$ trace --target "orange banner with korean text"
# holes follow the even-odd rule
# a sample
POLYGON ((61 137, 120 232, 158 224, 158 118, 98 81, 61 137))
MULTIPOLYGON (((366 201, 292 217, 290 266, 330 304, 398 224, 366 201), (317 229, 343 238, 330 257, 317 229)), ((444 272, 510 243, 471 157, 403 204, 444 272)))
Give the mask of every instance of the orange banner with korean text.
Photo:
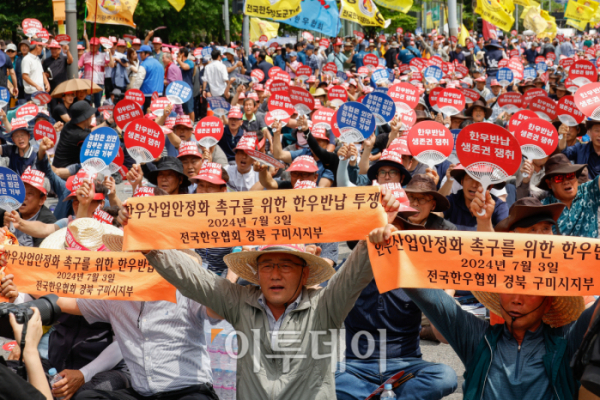
POLYGON ((176 288, 161 277, 148 262, 143 254, 135 252, 130 253, 120 252, 55 250, 6 245, 5 249, 7 256, 6 274, 14 274, 14 282, 20 292, 38 296, 54 293, 60 297, 65 297, 107 300, 154 301, 162 300, 176 302, 176 288))
POLYGON ((396 231, 387 243, 379 245, 368 243, 369 257, 380 294, 398 288, 432 288, 552 296, 600 295, 600 240, 576 237, 503 233, 446 231, 425 231, 396 231))
POLYGON ((376 186, 364 187, 241 192, 130 198, 127 204, 131 218, 124 230, 124 250, 181 249, 188 249, 250 245, 322 243, 364 239, 374 228, 385 226, 387 218, 380 201, 380 189, 376 186))

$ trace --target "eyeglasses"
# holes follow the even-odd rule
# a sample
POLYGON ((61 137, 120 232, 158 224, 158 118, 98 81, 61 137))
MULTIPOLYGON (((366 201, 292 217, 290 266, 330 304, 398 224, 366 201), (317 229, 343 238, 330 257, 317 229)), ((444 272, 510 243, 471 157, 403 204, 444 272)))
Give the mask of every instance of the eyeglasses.
POLYGON ((387 170, 379 170, 377 174, 379 177, 383 177, 387 175, 388 175, 392 178, 393 178, 399 175, 399 172, 396 170, 394 169, 386 171, 387 170))
POLYGON ((284 262, 276 264, 266 262, 268 263, 259 263, 258 268, 259 272, 264 273, 272 273, 277 266, 281 273, 285 274, 289 273, 295 269, 295 267, 304 267, 304 265, 299 264, 291 262, 284 262))
POLYGON ((566 180, 568 181, 572 180, 576 178, 576 174, 573 172, 574 173, 562 174, 553 176, 551 179, 554 183, 561 183, 566 180))
POLYGON ((407 197, 410 203, 416 202, 420 205, 424 205, 430 201, 431 201, 431 199, 427 197, 422 197, 418 198, 413 196, 414 195, 407 194, 407 197))

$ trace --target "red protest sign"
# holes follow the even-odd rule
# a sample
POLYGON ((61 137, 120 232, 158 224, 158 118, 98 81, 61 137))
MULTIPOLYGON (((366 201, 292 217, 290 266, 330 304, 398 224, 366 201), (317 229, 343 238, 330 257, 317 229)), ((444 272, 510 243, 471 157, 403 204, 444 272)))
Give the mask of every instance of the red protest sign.
POLYGON ((22 21, 22 27, 25 34, 29 37, 33 36, 37 33, 43 29, 43 27, 40 21, 36 19, 31 19, 27 18, 22 21))
POLYGON ((276 74, 282 71, 282 69, 276 66, 269 69, 268 74, 269 78, 273 78, 275 75, 276 74))
POLYGON ((379 62, 379 61, 378 57, 374 54, 366 54, 363 58, 363 63, 368 69, 369 67, 372 69, 378 66, 379 62))
POLYGON ((40 40, 41 38, 42 43, 47 43, 49 39, 50 36, 48 32, 45 28, 42 28, 36 35, 40 40))
POLYGON ((409 64, 411 71, 416 72, 420 72, 425 68, 427 67, 427 62, 420 58, 419 58, 414 57, 409 63, 409 64))
POLYGON ((437 56, 434 56, 429 59, 429 65, 432 66, 436 66, 440 68, 441 70, 443 62, 443 61, 441 57, 437 56))
POLYGON ((574 96, 574 101, 578 109, 585 115, 594 119, 600 119, 600 83, 594 82, 595 83, 590 83, 578 89, 574 96))
POLYGON ((592 82, 596 82, 598 77, 596 68, 590 61, 581 59, 577 61, 570 67, 569 72, 569 77, 574 83, 580 87, 592 82))
POLYGON ((193 53, 194 57, 198 58, 201 57, 202 50, 203 49, 199 47, 197 48, 193 51, 193 53))
POLYGON ((66 45, 70 43, 71 39, 69 35, 65 34, 60 34, 56 36, 55 39, 58 43, 62 45, 66 45))
POLYGON ((323 68, 323 72, 326 74, 334 76, 336 75, 338 70, 336 64, 333 62, 328 62, 323 68))
POLYGON ((285 168, 285 164, 282 163, 273 157, 257 150, 244 150, 250 157, 257 161, 261 164, 276 168, 283 169, 285 168))
POLYGON ((123 165, 124 161, 124 153, 122 149, 123 148, 119 146, 119 150, 117 155, 111 164, 114 164, 120 167, 123 165))
POLYGON ((547 52, 546 58, 549 60, 554 61, 556 60, 556 56, 554 52, 549 52, 548 54, 547 52))
POLYGON ((359 67, 357 71, 357 75, 360 76, 364 77, 368 75, 369 73, 369 69, 367 67, 363 66, 364 67, 359 67))
POLYGON ((423 80, 423 74, 419 71, 413 71, 411 74, 410 84, 416 85, 422 82, 423 80))
POLYGON ((141 107, 136 103, 130 100, 123 99, 117 103, 113 110, 113 118, 115 122, 119 128, 124 129, 132 121, 143 117, 143 113, 141 107))
POLYGON ((535 64, 542 62, 545 62, 545 57, 543 56, 537 56, 535 59, 535 64))
POLYGON ((418 161, 428 165, 430 168, 444 161, 452 153, 454 146, 454 138, 450 130, 440 123, 433 121, 423 121, 413 126, 409 131, 407 137, 407 142, 410 152, 418 161))
POLYGON ((548 97, 541 97, 541 96, 533 99, 529 104, 529 109, 535 112, 539 117, 544 119, 548 121, 553 121, 556 117, 556 104, 553 100, 548 97))
POLYGON ((507 67, 508 63, 509 63, 509 59, 503 59, 501 60, 500 60, 498 64, 498 68, 502 68, 507 67))
POLYGON ((159 98, 159 95, 157 91, 155 91, 152 93, 151 100, 152 101, 153 101, 159 98))
POLYGON ((364 40, 364 33, 356 30, 353 31, 353 32, 356 37, 361 41, 364 40))
POLYGON ((145 101, 145 97, 143 92, 141 90, 137 89, 130 89, 125 92, 125 94, 124 99, 133 101, 134 102, 141 106, 143 106, 145 101))
POLYGON ((466 88, 461 88, 457 89, 460 90, 463 94, 465 98, 466 103, 470 104, 475 102, 476 101, 480 98, 480 94, 474 90, 466 88))
POLYGON ((26 120, 27 121, 29 121, 34 118, 39 113, 39 109, 37 105, 33 104, 26 104, 17 109, 16 116, 18 118, 22 118, 26 120))
POLYGON ((280 110, 284 111, 290 116, 296 112, 288 94, 281 92, 276 92, 271 95, 268 101, 268 111, 280 110))
POLYGON ((324 38, 319 41, 319 46, 325 48, 325 49, 329 47, 330 45, 330 40, 324 38))
POLYGON ((451 36, 450 39, 451 43, 456 44, 458 40, 456 36, 451 36))
POLYGON ((34 127, 33 131, 35 140, 40 140, 44 137, 48 137, 50 139, 56 144, 56 132, 52 124, 44 119, 37 121, 34 127))
POLYGON ((511 69, 513 72, 514 77, 515 81, 522 81, 524 77, 523 73, 524 69, 523 65, 520 60, 511 59, 508 63, 507 67, 511 69))
POLYGON ((404 131, 409 129, 415 125, 417 119, 416 112, 412 109, 409 110, 404 112, 400 114, 400 120, 402 124, 401 129, 402 130, 404 131))
POLYGON ((202 146, 206 148, 212 147, 217 144, 223 135, 224 129, 222 121, 218 117, 212 116, 208 116, 199 121, 196 125, 194 131, 194 135, 198 143, 202 146))
POLYGON ((511 118, 508 125, 508 129, 511 133, 520 127, 523 122, 529 119, 535 118, 539 118, 535 112, 528 110, 522 110, 515 113, 511 118))
POLYGON ((106 49, 111 49, 113 46, 112 42, 107 38, 105 37, 100 37, 100 44, 106 49))
POLYGON ((455 73, 457 76, 458 77, 463 78, 468 76, 469 72, 468 68, 465 65, 461 64, 456 64, 455 67, 455 73))
POLYGON ((595 57, 595 49, 592 47, 585 49, 585 55, 589 57, 587 58, 591 58, 590 59, 595 57))
POLYGON ((402 35, 403 33, 403 29, 402 27, 398 27, 396 31, 398 35, 402 35))
POLYGON ((282 127, 286 126, 289 122, 290 118, 290 115, 286 112, 282 110, 272 110, 274 111, 270 111, 265 114, 265 124, 270 128, 271 128, 274 122, 278 121, 280 122, 282 127))
POLYGON ((523 97, 520 93, 512 92, 507 92, 509 93, 504 93, 499 96, 497 102, 498 106, 502 108, 507 112, 512 113, 519 109, 523 108, 523 97))
POLYGON ((559 42, 563 42, 564 40, 564 34, 557 34, 556 37, 557 38, 559 42))
POLYGON ((514 136, 518 141, 521 148, 522 153, 527 159, 532 160, 541 159, 553 153, 558 144, 558 133, 555 127, 549 122, 539 118, 531 118, 523 123, 513 132, 514 136))
POLYGON ((268 42, 269 39, 268 38, 266 35, 261 35, 259 38, 259 42, 268 42))
POLYGON ((436 87, 432 89, 429 94, 429 101, 431 106, 435 108, 437 104, 437 100, 441 91, 445 89, 441 87, 436 87))
POLYGON ((456 142, 457 157, 462 165, 472 177, 480 182, 486 188, 491 184, 503 181, 515 173, 520 167, 522 158, 520 146, 516 138, 505 129, 495 124, 482 122, 472 124, 462 130, 457 137, 456 142))
POLYGON ((308 31, 304 31, 302 34, 303 38, 310 42, 312 42, 314 40, 314 36, 309 32, 308 31))
POLYGON ((273 80, 275 81, 280 80, 285 82, 289 85, 291 81, 291 77, 290 76, 287 72, 281 71, 279 71, 273 75, 273 80))
POLYGON ((251 77, 254 78, 255 78, 256 82, 260 82, 264 80, 265 76, 264 72, 263 71, 259 69, 256 69, 251 72, 251 77))
POLYGON ((341 134, 341 133, 338 126, 337 119, 337 109, 332 116, 331 120, 330 121, 331 131, 334 136, 339 138, 341 134))
POLYGON ((289 96, 292 103, 299 116, 302 115, 308 115, 314 108, 315 104, 314 97, 306 90, 300 87, 292 86, 289 91, 289 96))
POLYGON ((436 105, 439 111, 446 115, 455 115, 461 112, 465 108, 466 102, 465 98, 461 91, 457 89, 443 89, 438 96, 437 100, 436 105))
POLYGON ((523 103, 525 104, 529 104, 534 98, 547 96, 547 92, 543 89, 539 88, 533 88, 526 91, 523 96, 523 103))
POLYGON ((473 50, 474 48, 475 47, 473 42, 471 41, 470 40, 467 44, 468 51, 469 50, 473 50))
POLYGON ((328 90, 328 99, 331 105, 338 106, 344 103, 348 100, 347 91, 343 86, 339 85, 335 85, 328 90))
POLYGON ((44 92, 38 92, 32 96, 32 99, 36 105, 45 105, 51 102, 52 101, 52 97, 48 93, 44 92))
POLYGON ((131 154, 133 149, 135 149, 133 153, 141 152, 148 153, 155 159, 161 154, 165 143, 165 135, 160 126, 153 121, 145 118, 139 118, 126 126, 124 136, 124 144, 131 154))
POLYGON ((331 120, 336 111, 328 108, 323 108, 316 110, 313 114, 311 118, 312 124, 313 122, 313 127, 323 127, 330 130, 331 128, 331 120))
POLYGON ((398 70, 401 75, 408 74, 411 70, 409 65, 407 64, 403 64, 398 67, 398 70))
POLYGON ((307 80, 312 74, 312 69, 308 66, 304 65, 299 67, 298 67, 296 71, 296 76, 302 80, 307 80))
POLYGON ((406 83, 398 83, 390 86, 388 90, 388 95, 397 105, 399 109, 407 111, 415 108, 419 101, 419 95, 418 88, 412 84, 406 83))
POLYGON ((585 119, 585 115, 577 108, 575 101, 574 96, 569 95, 567 96, 563 96, 558 102, 556 109, 556 113, 559 120, 563 123, 569 126, 575 126, 581 123, 585 119))
POLYGON ((159 97, 151 102, 151 104, 150 109, 153 114, 157 116, 162 116, 164 112, 165 107, 172 104, 168 98, 164 97, 159 97))
POLYGON ((273 80, 270 85, 268 89, 269 91, 273 93, 278 92, 285 92, 285 93, 289 92, 289 84, 286 82, 282 80, 273 80))
POLYGON ((103 112, 108 112, 112 113, 114 106, 112 105, 105 105, 98 107, 98 111, 103 112))
POLYGON ((559 65, 564 69, 568 71, 573 64, 575 63, 575 59, 571 57, 562 59, 559 61, 559 65))

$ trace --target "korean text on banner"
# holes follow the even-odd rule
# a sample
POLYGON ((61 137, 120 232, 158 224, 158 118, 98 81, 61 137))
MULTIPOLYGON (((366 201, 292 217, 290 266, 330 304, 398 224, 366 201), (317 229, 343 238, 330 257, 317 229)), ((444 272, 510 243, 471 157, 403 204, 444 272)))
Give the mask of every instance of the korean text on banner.
POLYGON ((279 21, 281 22, 304 30, 310 30, 319 32, 326 36, 335 37, 337 36, 341 28, 338 8, 335 0, 304 0, 302 3, 302 12, 295 17, 284 20, 279 21))
POLYGON ((99 0, 86 0, 86 3, 88 12, 86 20, 88 22, 95 22, 102 24, 124 25, 132 27, 136 27, 136 25, 133 21, 133 16, 139 0, 125 0, 117 1, 107 0, 103 2, 99 0))
POLYGON ((600 256, 600 245, 586 238, 557 236, 483 232, 467 232, 437 233, 430 231, 403 231, 394 233, 387 243, 379 245, 368 243, 369 255, 375 279, 380 293, 399 288, 433 288, 549 296, 600 295, 600 270, 596 267, 600 256))
POLYGON ((497 0, 477 0, 477 5, 475 13, 481 15, 482 19, 487 21, 495 25, 502 30, 506 32, 510 31, 514 23, 514 19, 512 15, 507 12, 502 5, 502 3, 497 0))
POLYGON ((259 40, 262 35, 266 35, 269 40, 277 37, 277 34, 280 24, 274 22, 261 20, 260 18, 250 18, 250 40, 254 42, 260 41, 259 40))
POLYGON ((401 12, 407 14, 411 9, 413 4, 413 0, 375 0, 375 3, 385 8, 401 12))
POLYGON ((6 245, 5 248, 7 256, 7 273, 14 273, 14 282, 21 291, 37 296, 53 293, 62 297, 82 298, 104 300, 154 301, 162 300, 176 302, 176 289, 158 274, 141 253, 76 251, 54 250, 6 245))
POLYGON ((289 244, 335 242, 364 239, 372 229, 386 225, 386 215, 380 203, 379 187, 360 187, 281 191, 276 193, 265 191, 155 197, 144 197, 129 199, 127 205, 131 218, 125 227, 124 250, 188 249, 219 247, 230 247, 243 245, 289 244))
POLYGON ((381 14, 373 1, 374 0, 365 0, 355 1, 341 0, 340 18, 359 23, 361 26, 374 26, 385 27, 388 25, 381 14))
POLYGON ((268 0, 245 0, 244 15, 262 18, 281 19, 289 19, 301 13, 301 0, 281 0, 273 4, 268 0))

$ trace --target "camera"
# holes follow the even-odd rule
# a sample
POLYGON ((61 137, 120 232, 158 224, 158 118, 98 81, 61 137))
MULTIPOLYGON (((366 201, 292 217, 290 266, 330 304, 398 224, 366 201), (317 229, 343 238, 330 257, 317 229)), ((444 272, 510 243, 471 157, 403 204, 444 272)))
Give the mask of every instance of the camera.
POLYGON ((571 367, 574 373, 576 379, 580 381, 582 386, 595 395, 600 397, 600 317, 598 315, 587 333, 579 349, 575 354, 571 363, 571 367))
POLYGON ((26 314, 30 319, 33 314, 31 307, 35 307, 39 309, 42 322, 42 325, 47 326, 53 325, 57 321, 61 314, 61 310, 57 303, 58 296, 52 294, 41 297, 36 300, 16 305, 11 303, 0 303, 0 336, 12 339, 14 338, 14 333, 9 321, 9 313, 14 313, 16 320, 20 325, 25 322, 26 314))

